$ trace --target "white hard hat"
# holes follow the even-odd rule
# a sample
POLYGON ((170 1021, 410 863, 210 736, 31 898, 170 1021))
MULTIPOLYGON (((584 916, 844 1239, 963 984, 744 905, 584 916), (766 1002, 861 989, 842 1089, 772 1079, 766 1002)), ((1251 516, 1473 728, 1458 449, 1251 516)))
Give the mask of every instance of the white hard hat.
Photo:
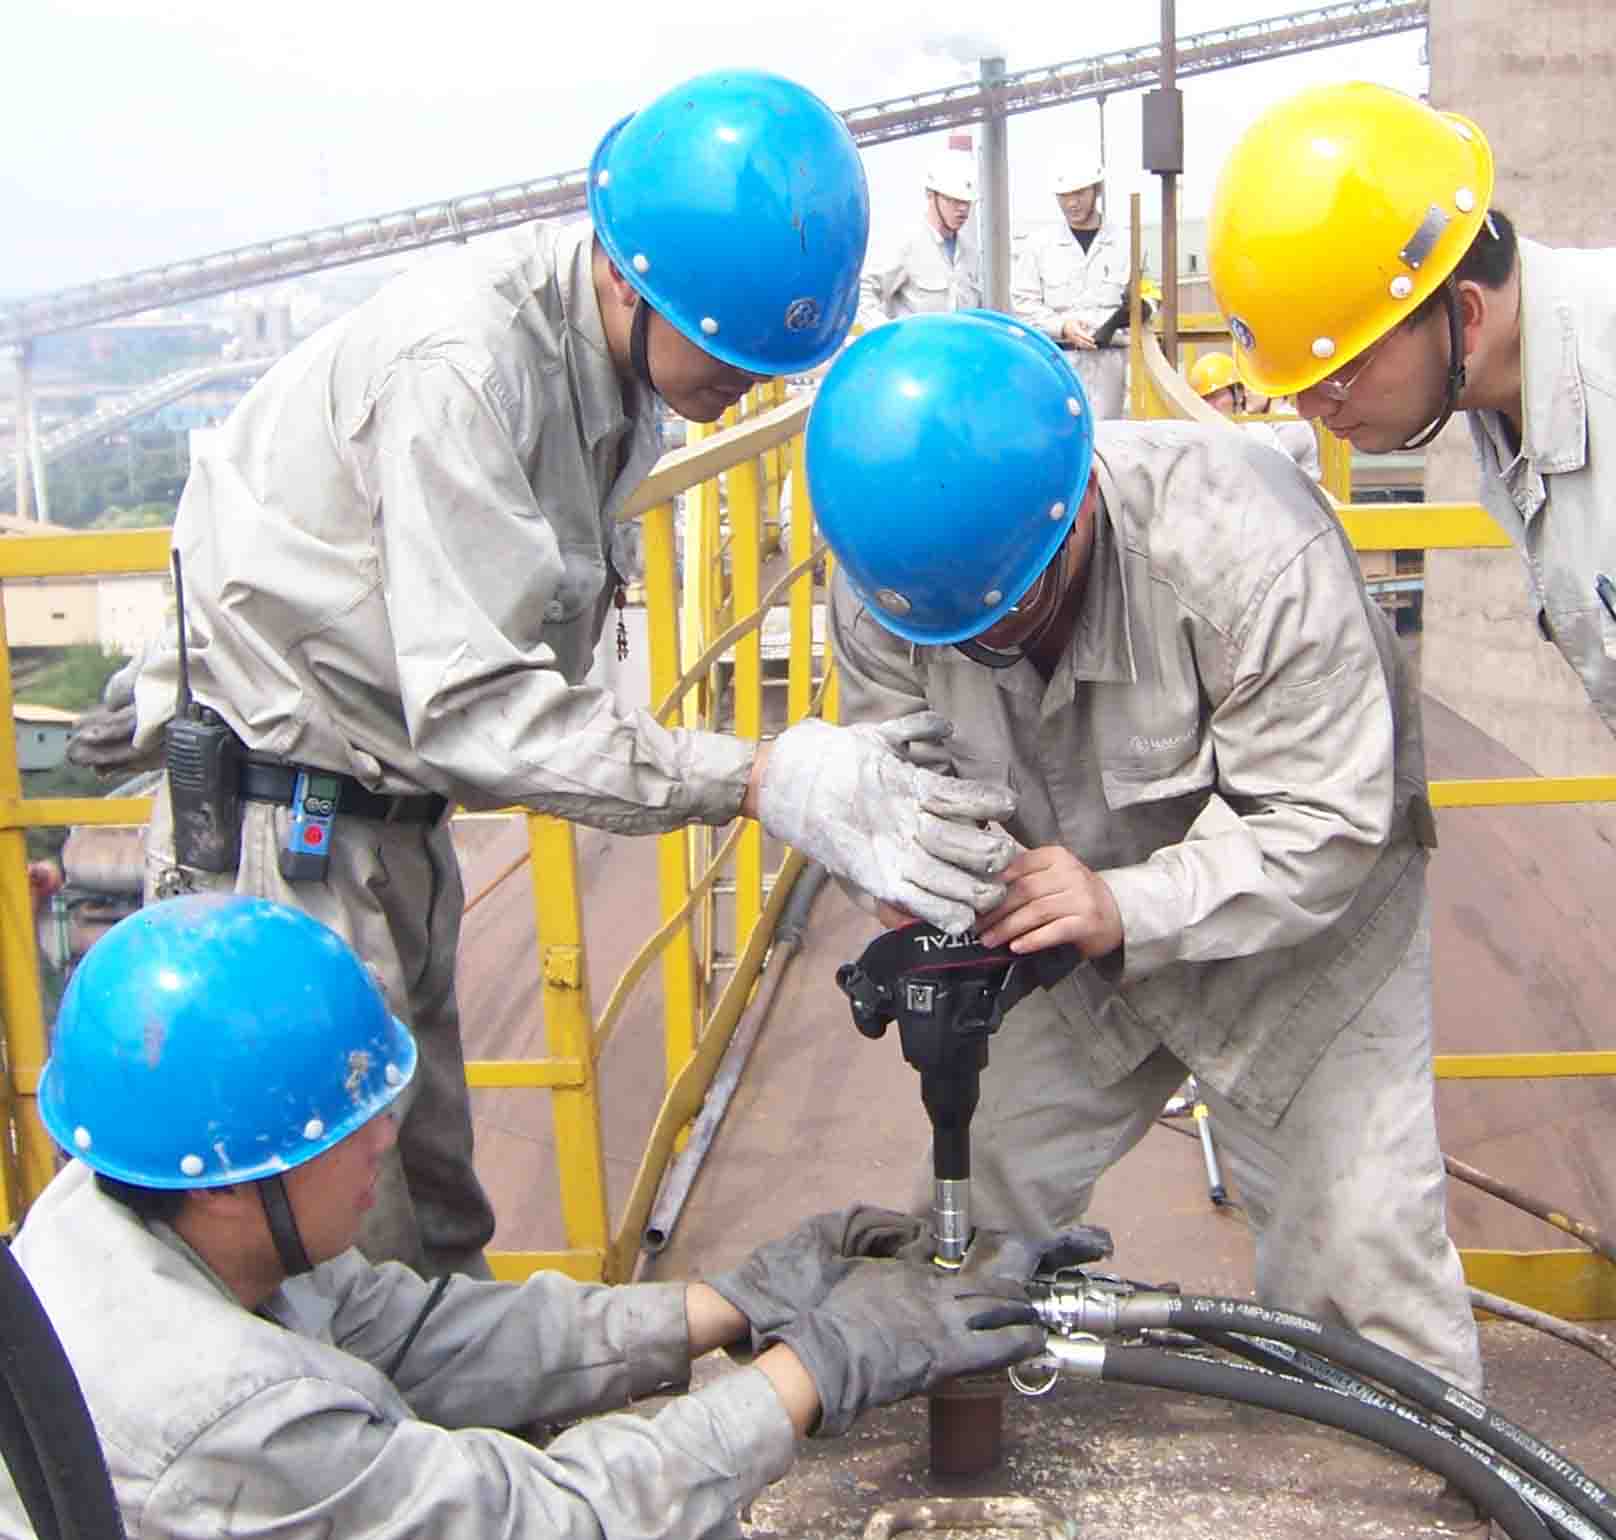
POLYGON ((1050 180, 1051 192, 1057 195, 1076 191, 1104 182, 1105 168, 1102 160, 1091 152, 1072 150, 1059 155, 1052 166, 1050 180))
POLYGON ((927 167, 924 184, 926 190, 961 201, 974 202, 977 196, 977 169, 974 155, 962 150, 952 150, 939 155, 927 167))

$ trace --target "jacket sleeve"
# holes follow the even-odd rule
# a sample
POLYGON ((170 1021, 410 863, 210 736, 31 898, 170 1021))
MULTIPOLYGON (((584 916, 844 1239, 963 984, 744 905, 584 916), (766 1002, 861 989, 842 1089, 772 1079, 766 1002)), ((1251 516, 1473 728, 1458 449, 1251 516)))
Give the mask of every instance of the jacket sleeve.
POLYGON ((1011 280, 1011 308, 1016 316, 1057 341, 1060 340, 1063 318, 1060 312, 1045 302, 1040 246, 1036 239, 1028 239, 1022 243, 1013 258, 1011 280))
POLYGON ((573 591, 560 533, 568 524, 539 505, 506 413, 476 379, 441 357, 407 360, 390 373, 355 436, 374 506, 402 705, 411 741, 423 760, 442 774, 445 792, 475 805, 518 803, 585 824, 631 833, 663 831, 691 822, 722 823, 737 814, 754 746, 725 736, 661 727, 646 711, 621 712, 610 692, 587 685, 569 686, 541 632, 547 621, 578 619, 585 599, 573 591))
POLYGON ((1344 536, 1332 527, 1320 533, 1261 590, 1232 637, 1193 620, 1197 662, 1212 700, 1209 734, 1216 767, 1216 789, 1182 841, 1163 847, 1138 864, 1102 872, 1117 902, 1124 928, 1124 982, 1135 980, 1173 962, 1244 956, 1297 944, 1324 930, 1345 911, 1391 837, 1394 800, 1394 716, 1389 687, 1344 536))
POLYGON ((689 1362, 684 1284, 586 1285, 554 1272, 538 1272, 519 1286, 454 1276, 432 1311, 421 1317, 433 1288, 415 1273, 396 1263, 373 1266, 351 1251, 317 1274, 319 1290, 328 1298, 331 1337, 340 1348, 388 1373, 410 1331, 419 1325, 392 1379, 419 1418, 445 1426, 518 1426, 538 1419, 557 1420, 625 1405, 633 1399, 688 1380, 689 1362))
POLYGON ((893 297, 901 288, 908 274, 901 250, 894 249, 869 262, 860 275, 860 300, 856 319, 866 332, 893 319, 890 307, 893 297))
POLYGON ((528 1535, 588 1540, 736 1534, 737 1510, 790 1466, 795 1443, 789 1418, 762 1371, 747 1368, 672 1402, 652 1418, 618 1413, 569 1428, 544 1448, 484 1427, 450 1431, 423 1421, 398 1420, 354 1386, 306 1375, 279 1381, 241 1399, 177 1454, 144 1503, 137 1532, 183 1540, 271 1540, 293 1535, 342 1536, 347 1540, 514 1540, 528 1535))

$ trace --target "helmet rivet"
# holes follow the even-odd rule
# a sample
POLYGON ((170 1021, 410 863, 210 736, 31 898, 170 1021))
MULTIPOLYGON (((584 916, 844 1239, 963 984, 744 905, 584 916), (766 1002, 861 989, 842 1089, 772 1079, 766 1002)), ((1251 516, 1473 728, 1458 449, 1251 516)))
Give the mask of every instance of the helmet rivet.
POLYGON ((1002 591, 998 589, 991 589, 983 597, 982 602, 985 607, 990 608, 1000 603, 1003 597, 1002 591))
POLYGON ((610 184, 610 174, 609 170, 603 169, 597 175, 597 187, 602 188, 607 188, 610 184))
POLYGON ((325 1131, 325 1126, 322 1120, 314 1117, 306 1123, 303 1130, 303 1137, 308 1140, 316 1140, 322 1137, 325 1131))
POLYGON ((403 1074, 397 1065, 390 1063, 385 1066, 384 1077, 389 1086, 397 1086, 403 1082, 403 1074))
POLYGON ((1336 351, 1336 345, 1333 339, 1326 337, 1319 337, 1313 341, 1311 351, 1316 358, 1327 359, 1333 356, 1336 351))
POLYGON ((719 331, 719 324, 717 320, 711 317, 703 317, 700 323, 700 327, 704 335, 713 336, 719 331))
POLYGON ((1078 417, 1082 415, 1082 405, 1078 398, 1069 396, 1066 403, 1069 414, 1074 417, 1078 417))
POLYGON ((1064 501, 1056 501, 1049 510, 1049 518, 1053 521, 1058 521, 1064 517, 1066 510, 1066 506, 1064 501))
POLYGON ((80 1150, 88 1150, 92 1144, 92 1138, 88 1129, 80 1125, 74 1130, 73 1141, 76 1148, 80 1150))
POLYGON ((905 596, 887 587, 877 591, 875 595, 876 602, 887 612, 900 616, 908 614, 912 606, 905 596))
POLYGON ((1457 209, 1464 214, 1472 211, 1475 205, 1475 197, 1473 191, 1467 187, 1462 187, 1454 194, 1454 202, 1457 209))
POLYGON ((182 1174, 189 1177, 201 1176, 206 1166, 202 1158, 194 1154, 188 1154, 183 1156, 179 1163, 182 1174))
POLYGON ((650 264, 649 259, 642 253, 636 253, 632 259, 632 264, 636 272, 643 274, 649 270, 650 264))
POLYGON ((1406 275, 1397 275, 1391 281, 1389 288, 1392 297, 1399 300, 1407 298, 1413 289, 1413 280, 1406 275))

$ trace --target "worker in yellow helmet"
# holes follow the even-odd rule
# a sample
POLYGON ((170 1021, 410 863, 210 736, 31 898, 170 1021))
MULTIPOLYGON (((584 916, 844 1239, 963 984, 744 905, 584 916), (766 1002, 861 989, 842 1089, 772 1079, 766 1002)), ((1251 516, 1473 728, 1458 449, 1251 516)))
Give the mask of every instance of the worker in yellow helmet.
POLYGON ((1493 153, 1476 123, 1381 86, 1354 83, 1309 89, 1270 108, 1249 129, 1222 168, 1211 209, 1209 255, 1214 299, 1230 323, 1240 375, 1255 390, 1297 397, 1298 410, 1368 453, 1426 445, 1456 409, 1465 412, 1479 463, 1482 504, 1521 548, 1540 629, 1573 665, 1607 727, 1616 732, 1616 525, 1608 514, 1616 499, 1616 251, 1555 249, 1518 237, 1508 217, 1489 205, 1494 185, 1493 153))
MULTIPOLYGON (((1191 387, 1208 406, 1231 420, 1249 409, 1248 393, 1231 355, 1220 352, 1202 354, 1189 369, 1188 380, 1191 387)), ((1281 420, 1270 422, 1248 421, 1239 424, 1249 435, 1287 455, 1315 482, 1321 480, 1322 468, 1316 436, 1310 425, 1287 413, 1281 420)), ((1263 397, 1264 410, 1269 401, 1263 397)))

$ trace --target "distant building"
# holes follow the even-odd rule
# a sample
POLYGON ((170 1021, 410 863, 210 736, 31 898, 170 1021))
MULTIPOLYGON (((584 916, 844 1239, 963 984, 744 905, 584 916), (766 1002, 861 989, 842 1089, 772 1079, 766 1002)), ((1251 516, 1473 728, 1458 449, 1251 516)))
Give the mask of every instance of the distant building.
POLYGON ((106 651, 132 655, 164 627, 172 599, 170 579, 163 574, 110 574, 96 578, 8 579, 2 587, 7 644, 13 649, 94 645, 106 651))
POLYGON ((13 713, 18 764, 22 772, 57 769, 64 761, 69 734, 78 717, 74 713, 47 706, 16 702, 13 713))

